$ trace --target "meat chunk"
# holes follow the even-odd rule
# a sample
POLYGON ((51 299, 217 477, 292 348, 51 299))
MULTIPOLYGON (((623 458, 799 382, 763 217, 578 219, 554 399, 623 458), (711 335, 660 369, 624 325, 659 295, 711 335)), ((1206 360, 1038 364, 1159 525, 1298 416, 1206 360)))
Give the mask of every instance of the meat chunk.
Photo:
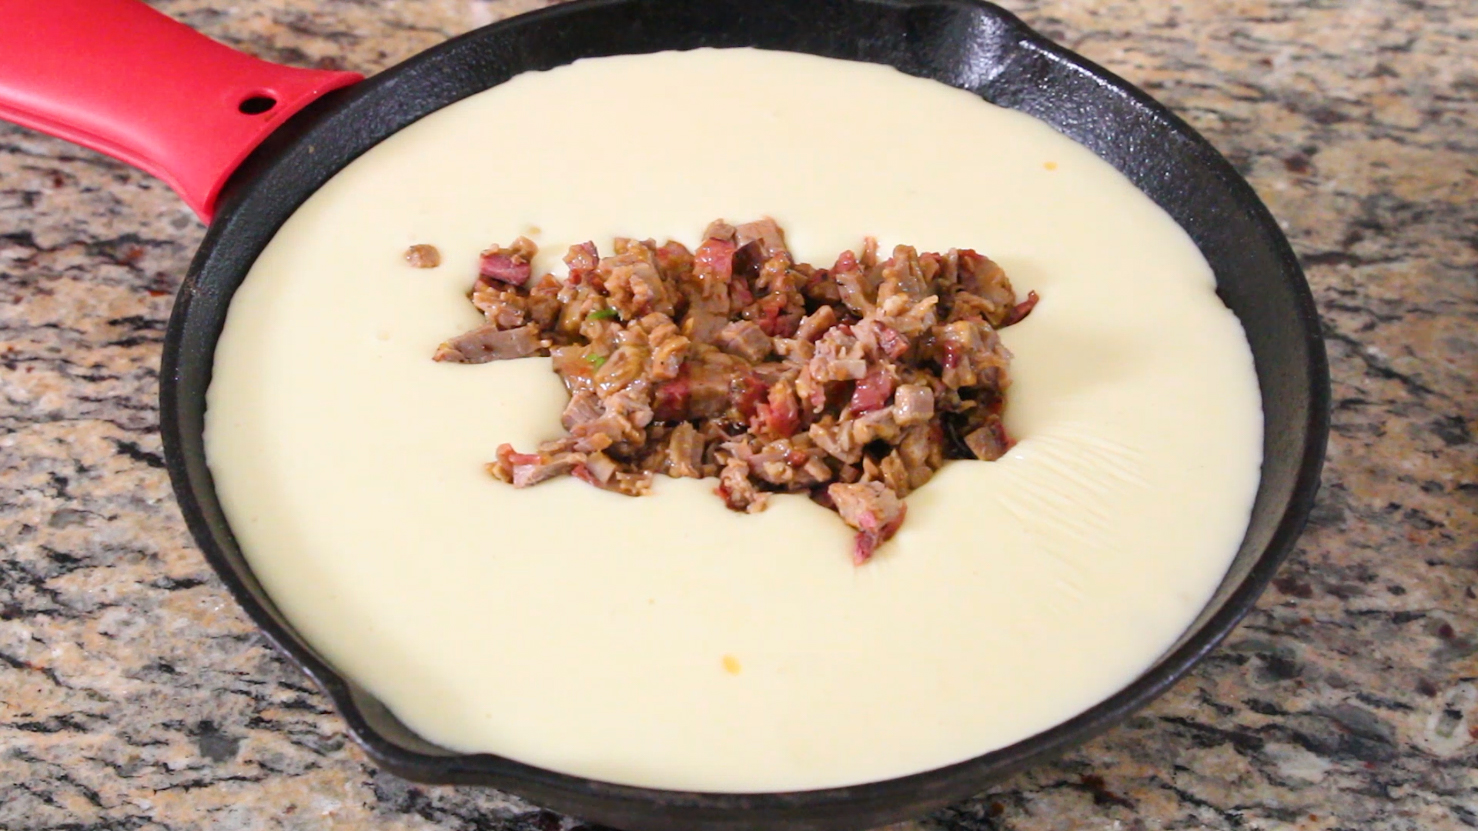
POLYGON ((897 422, 902 426, 927 423, 934 418, 934 397, 932 389, 928 386, 915 384, 905 384, 898 387, 895 394, 894 411, 897 422))
POLYGON ((1014 306, 1001 324, 1003 328, 1016 324, 1028 316, 1039 301, 1039 297, 1035 291, 1029 291, 1026 300, 1014 306))
POLYGON ((486 280, 500 282, 516 286, 523 286, 530 278, 532 271, 530 263, 537 252, 537 246, 525 237, 519 237, 510 247, 504 248, 496 245, 481 254, 479 275, 486 280))
POLYGON ((424 269, 437 268, 441 263, 441 256, 439 251, 435 246, 427 244, 417 244, 408 248, 404 255, 406 262, 414 268, 424 269))
POLYGON ((767 506, 769 494, 758 489, 750 478, 751 472, 748 463, 732 458, 720 473, 720 485, 715 491, 725 502, 726 506, 733 510, 754 513, 764 510, 767 506))
POLYGON ((480 272, 482 277, 513 285, 521 286, 531 277, 531 267, 529 263, 519 263, 506 255, 505 254, 484 254, 481 259, 480 272))
POLYGON ((1000 419, 990 419, 986 424, 965 435, 964 441, 976 458, 983 461, 993 461, 1002 457, 1010 446, 1000 419))
POLYGON ((674 313, 676 290, 668 286, 662 277, 658 267, 656 251, 642 242, 618 241, 618 255, 601 260, 598 271, 609 300, 609 306, 618 312, 622 320, 633 320, 650 313, 659 313, 670 316, 674 313))
POLYGON ((874 366, 864 377, 857 382, 848 409, 851 415, 861 415, 882 409, 887 403, 892 394, 895 382, 893 376, 884 366, 874 366))
POLYGON ((575 441, 574 448, 583 452, 603 452, 616 445, 639 447, 647 440, 645 429, 654 420, 654 412, 641 393, 624 390, 603 399, 604 412, 596 418, 576 425, 570 432, 575 441))
POLYGON ((487 324, 443 343, 432 358, 437 361, 460 363, 484 363, 492 361, 515 359, 537 354, 547 345, 540 340, 538 328, 534 326, 526 326, 510 330, 501 330, 497 324, 487 324))
POLYGON ((902 524, 906 513, 906 507, 888 487, 879 481, 851 484, 831 484, 826 491, 843 521, 858 531, 854 548, 854 563, 861 565, 871 558, 880 544, 892 538, 902 524))
POLYGON ((725 325, 717 334, 713 342, 723 351, 741 358, 751 363, 760 363, 772 353, 773 349, 771 338, 756 323, 741 320, 725 325))
POLYGON ((552 274, 545 274, 537 280, 528 288, 526 305, 530 318, 543 331, 549 331, 560 316, 562 305, 559 296, 562 285, 552 274))
POLYGON ((493 476, 518 488, 529 487, 552 478, 569 473, 575 466, 584 462, 585 456, 573 453, 547 454, 521 454, 514 451, 510 444, 502 444, 497 451, 497 460, 487 467, 493 476))
MULTIPOLYGON (((987 301, 994 309, 1007 310, 1015 307, 1015 294, 1003 269, 991 259, 972 250, 958 251, 958 277, 960 289, 987 301)), ((991 316, 992 325, 1002 325, 1004 321, 1004 312, 991 316)))
POLYGON ((855 441, 852 428, 852 422, 838 422, 834 416, 828 415, 810 426, 808 436, 817 446, 839 462, 848 465, 860 462, 862 454, 862 444, 855 441))
POLYGON ((691 310, 684 320, 681 333, 693 343, 711 344, 715 342, 720 331, 726 326, 727 314, 718 314, 698 308, 691 310))
POLYGON ((613 394, 625 389, 639 379, 642 375, 649 356, 649 350, 643 347, 627 345, 619 347, 597 367, 593 379, 594 390, 604 401, 613 394))
POLYGON ((736 235, 736 228, 730 224, 721 219, 717 219, 710 223, 703 232, 703 236, 705 240, 717 240, 725 242, 733 242, 736 235))
POLYGON ((657 249, 656 254, 658 268, 664 279, 673 285, 678 285, 692 272, 694 260, 692 253, 687 247, 677 242, 669 241, 657 249))
POLYGON ((856 445, 863 446, 875 441, 881 441, 895 445, 902 432, 896 421, 893 410, 889 407, 864 414, 850 422, 853 440, 856 445))
POLYGON ((720 282, 727 283, 733 276, 733 261, 737 246, 732 242, 710 236, 698 249, 694 258, 694 273, 701 277, 710 277, 720 282))
POLYGON ((481 284, 474 289, 472 297, 473 305, 483 312, 488 322, 494 324, 501 329, 513 329, 524 325, 528 321, 529 301, 527 297, 500 285, 481 284))
POLYGON ((819 340, 828 330, 838 322, 837 316, 833 306, 825 305, 803 319, 800 324, 795 335, 797 339, 812 342, 819 340))
POLYGON ((980 321, 964 320, 936 327, 935 338, 940 357, 941 377, 945 385, 955 389, 987 385, 1000 388, 1000 375, 1009 364, 1010 354, 1001 343, 999 337, 989 325, 980 321))
POLYGON ((669 439, 667 473, 674 478, 702 478, 702 465, 705 443, 696 429, 689 423, 683 422, 673 432, 669 439))
POLYGON ((861 380, 868 374, 869 368, 865 349, 852 334, 849 327, 837 326, 828 331, 817 343, 807 367, 811 377, 821 382, 861 380))
POLYGON ((901 499, 907 496, 912 490, 909 472, 896 449, 877 463, 878 474, 874 479, 880 478, 889 490, 893 491, 897 497, 901 499))
POLYGON ((925 485, 944 462, 943 431, 938 423, 932 423, 913 426, 905 429, 894 453, 903 464, 909 476, 909 490, 915 490, 925 485))
POLYGON ((724 367, 711 364, 697 364, 690 372, 687 385, 687 417, 692 418, 716 418, 724 415, 730 407, 731 388, 734 380, 734 374, 724 367))
POLYGON ((868 279, 854 259, 838 262, 838 269, 832 273, 841 301, 852 312, 858 315, 865 315, 872 311, 874 304, 868 279))
POLYGON ((655 327, 648 338, 651 350, 648 374, 653 381, 668 381, 677 377, 689 352, 691 341, 686 337, 678 333, 677 326, 664 318, 664 322, 655 327))
POLYGON ((769 387, 766 403, 756 405, 752 430, 759 435, 769 438, 789 438, 794 435, 800 426, 801 416, 799 403, 792 382, 783 379, 769 387))
POLYGON ((881 283, 878 289, 878 299, 880 303, 885 302, 887 298, 896 295, 901 295, 915 302, 923 300, 928 288, 918 254, 914 248, 904 245, 900 245, 894 248, 893 256, 881 265, 881 283))
POLYGON ((568 268, 571 285, 581 285, 588 276, 595 272, 600 262, 598 250, 593 242, 587 242, 571 247, 563 260, 568 268))
POLYGON ((604 410, 598 397, 593 392, 581 391, 572 394, 571 399, 562 414, 561 421, 562 425, 567 431, 571 431, 578 425, 593 421, 601 416, 604 410))
POLYGON ((757 242, 762 255, 762 261, 766 261, 779 257, 790 258, 783 231, 774 220, 767 217, 761 220, 734 226, 735 239, 740 247, 757 242))

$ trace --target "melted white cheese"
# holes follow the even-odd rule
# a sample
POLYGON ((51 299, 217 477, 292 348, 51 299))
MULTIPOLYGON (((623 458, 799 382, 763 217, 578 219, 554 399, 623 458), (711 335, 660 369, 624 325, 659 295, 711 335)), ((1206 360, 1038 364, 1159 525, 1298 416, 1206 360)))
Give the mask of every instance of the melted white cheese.
POLYGON ((733 791, 809 789, 895 777, 959 761, 1041 732, 1104 699, 1140 673, 1180 635, 1220 580, 1243 535, 1260 469, 1261 409, 1250 353, 1237 320, 1216 298, 1210 269, 1183 231, 1109 165, 1039 121, 884 67, 738 49, 594 60, 518 78, 431 115, 365 154, 314 195, 278 232, 235 297, 218 349, 207 417, 209 462, 233 528, 255 572, 303 636, 431 741, 609 781, 670 788, 733 791), (654 496, 626 499, 566 478, 517 492, 482 471, 503 441, 525 449, 557 434, 565 393, 544 358, 476 366, 432 363, 436 344, 479 322, 466 297, 481 248, 529 233, 550 268, 569 244, 621 235, 696 242, 708 220, 776 217, 801 260, 825 264, 867 234, 932 250, 971 246, 1000 261, 1019 290, 1043 297, 1030 319, 1002 334, 1016 356, 1006 422, 1020 443, 998 463, 955 462, 913 496, 903 531, 864 568, 850 564, 850 533, 835 515, 794 496, 753 517, 727 511, 707 483, 659 478, 654 496), (430 272, 406 267, 400 255, 412 242, 438 245, 445 264, 430 272))

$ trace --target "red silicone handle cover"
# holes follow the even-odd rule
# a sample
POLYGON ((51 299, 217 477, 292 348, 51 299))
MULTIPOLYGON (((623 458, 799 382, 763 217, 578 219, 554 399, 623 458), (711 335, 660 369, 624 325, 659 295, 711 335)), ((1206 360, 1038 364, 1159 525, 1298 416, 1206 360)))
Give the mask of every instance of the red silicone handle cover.
POLYGON ((0 0, 0 118, 87 146, 153 174, 165 181, 208 223, 222 186, 247 155, 281 123, 323 94, 363 79, 356 73, 296 69, 256 59, 214 41, 135 0, 0 0))

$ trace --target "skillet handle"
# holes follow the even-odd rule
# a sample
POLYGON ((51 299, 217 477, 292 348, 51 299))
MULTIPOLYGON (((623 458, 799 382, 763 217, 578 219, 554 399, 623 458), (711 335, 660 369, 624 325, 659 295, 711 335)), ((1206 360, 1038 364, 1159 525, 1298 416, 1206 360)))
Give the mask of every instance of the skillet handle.
POLYGON ((321 95, 363 79, 356 73, 297 69, 259 60, 210 39, 135 0, 0 0, 0 118, 84 145, 160 177, 208 223, 222 186, 247 155, 279 125, 321 95))

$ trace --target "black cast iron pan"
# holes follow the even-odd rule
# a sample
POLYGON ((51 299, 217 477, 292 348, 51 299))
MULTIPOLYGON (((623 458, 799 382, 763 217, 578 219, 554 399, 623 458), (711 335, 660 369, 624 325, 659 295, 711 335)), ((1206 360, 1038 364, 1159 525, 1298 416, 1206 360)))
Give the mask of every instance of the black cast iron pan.
POLYGON ((1204 139, 1147 95, 1094 64, 1051 43, 998 7, 974 0, 582 0, 518 17, 460 36, 364 82, 351 74, 291 70, 246 58, 165 19, 133 0, 0 0, 0 115, 78 141, 164 176, 204 217, 215 217, 177 299, 163 350, 161 428, 171 477, 186 521, 210 564, 267 636, 333 698, 353 735, 379 765, 411 780, 496 787, 581 818, 626 829, 864 829, 915 816, 978 792, 994 780, 1088 740, 1165 691, 1223 639, 1250 608, 1299 535, 1315 496, 1328 430, 1329 378, 1311 294, 1289 245, 1252 189, 1204 139), (1252 347, 1265 409, 1264 467, 1249 530, 1234 563, 1211 601, 1176 646, 1138 680, 1089 711, 1042 734, 966 762, 903 778, 845 788, 770 794, 685 793, 613 785, 543 770, 492 755, 455 754, 416 737, 373 697, 321 660, 277 611, 242 558, 214 491, 201 431, 214 350, 233 293, 277 229, 308 196, 358 155, 426 114, 529 70, 544 70, 585 57, 744 45, 880 63, 975 92, 991 102, 1036 116, 1083 144, 1127 175, 1187 231, 1215 270, 1220 295, 1242 322, 1252 347), (108 70, 89 69, 89 60, 105 60, 108 70))

